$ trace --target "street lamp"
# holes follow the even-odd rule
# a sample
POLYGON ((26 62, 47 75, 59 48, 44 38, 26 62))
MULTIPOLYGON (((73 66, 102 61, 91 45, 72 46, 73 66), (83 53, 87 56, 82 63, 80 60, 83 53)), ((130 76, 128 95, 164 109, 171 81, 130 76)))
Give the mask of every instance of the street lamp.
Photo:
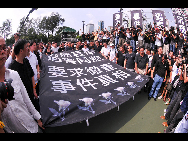
POLYGON ((84 22, 86 21, 82 21, 83 23, 83 34, 84 32, 84 24, 85 26, 84 22))

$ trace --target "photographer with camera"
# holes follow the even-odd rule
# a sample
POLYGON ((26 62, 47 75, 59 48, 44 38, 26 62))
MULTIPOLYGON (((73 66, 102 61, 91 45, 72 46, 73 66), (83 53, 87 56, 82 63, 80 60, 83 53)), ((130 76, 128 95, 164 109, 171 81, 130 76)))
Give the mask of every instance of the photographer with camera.
POLYGON ((11 133, 36 133, 39 131, 38 128, 38 124, 43 130, 41 119, 40 121, 41 116, 37 110, 36 110, 31 101, 29 97, 25 87, 18 73, 18 72, 8 69, 5 68, 5 63, 7 54, 5 42, 4 38, 0 37, 0 74, 1 90, 0 94, 1 100, 4 95, 9 99, 7 106, 4 110, 2 114, 1 113, 2 120, 5 126, 4 128, 6 132, 11 133), (5 82, 7 87, 3 89, 2 87, 5 82), (36 120, 38 121, 36 123, 35 119, 36 120))
POLYGON ((144 34, 144 32, 140 26, 139 25, 137 30, 138 42, 138 47, 139 47, 143 46, 144 34))
POLYGON ((125 43, 126 37, 126 32, 123 25, 120 27, 119 36, 119 46, 121 46, 125 43))

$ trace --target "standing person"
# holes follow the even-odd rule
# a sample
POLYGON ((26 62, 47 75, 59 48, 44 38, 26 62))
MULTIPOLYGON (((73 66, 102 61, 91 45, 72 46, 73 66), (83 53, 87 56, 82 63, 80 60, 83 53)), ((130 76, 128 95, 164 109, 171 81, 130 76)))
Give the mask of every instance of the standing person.
POLYGON ((158 49, 159 46, 162 46, 161 40, 162 34, 161 36, 160 31, 157 27, 155 30, 156 35, 155 33, 156 42, 155 40, 155 47, 156 45, 158 49))
POLYGON ((178 41, 178 44, 177 52, 178 56, 180 51, 181 54, 183 49, 184 38, 183 33, 180 33, 178 41))
POLYGON ((82 51, 87 52, 85 51, 89 51, 89 49, 88 49, 86 44, 84 44, 84 48, 82 48, 82 51))
POLYGON ((63 41, 60 45, 59 50, 58 48, 58 52, 63 52, 65 49, 63 41))
POLYGON ((119 36, 119 46, 122 46, 125 42, 126 37, 126 33, 123 25, 120 27, 119 36))
POLYGON ((109 60, 115 63, 116 63, 116 57, 118 52, 116 48, 115 50, 115 46, 112 42, 110 45, 111 49, 109 51, 109 60))
POLYGON ((53 53, 59 52, 58 51, 59 47, 57 47, 57 43, 55 42, 52 43, 52 48, 51 49, 53 53))
POLYGON ((108 58, 108 54, 110 50, 110 49, 107 45, 105 41, 103 44, 104 47, 102 47, 101 52, 102 56, 104 56, 107 60, 108 58))
POLYGON ((135 59, 136 55, 133 51, 133 47, 129 46, 128 45, 127 51, 128 49, 128 53, 126 53, 125 58, 124 64, 124 68, 132 72, 134 72, 135 66, 135 59))
MULTIPOLYGON (((14 100, 9 101, 1 116, 3 121, 5 125, 4 129, 9 133, 9 132, 20 133, 29 133, 29 132, 33 133, 37 133, 38 131, 38 124, 43 130, 41 119, 40 121, 41 116, 37 110, 35 108, 31 102, 31 101, 28 95, 25 87, 18 73, 18 72, 8 69, 5 68, 6 54, 7 56, 5 41, 1 36, 0 39, 0 82, 4 82, 4 79, 7 79, 12 78, 13 81, 12 81, 11 85, 14 89, 14 100), (37 122, 35 120, 36 118, 37 122)), ((24 52, 24 49, 21 51, 24 52)))
POLYGON ((94 50, 98 52, 101 52, 102 46, 99 45, 99 41, 95 41, 95 43, 94 50))
POLYGON ((171 29, 170 32, 170 36, 169 36, 171 40, 170 45, 170 51, 173 51, 174 56, 176 54, 176 50, 175 46, 176 42, 176 35, 173 29, 171 29))
POLYGON ((136 35, 137 33, 134 27, 131 27, 131 31, 130 44, 133 48, 133 52, 136 52, 136 38, 137 36, 136 35))
POLYGON ((135 60, 135 72, 138 74, 146 75, 147 73, 148 68, 148 64, 149 60, 147 54, 144 53, 144 49, 145 48, 141 47, 138 55, 136 55, 135 60))
POLYGON ((169 54, 169 37, 168 33, 165 33, 164 36, 164 41, 163 54, 169 54))
POLYGON ((158 53, 154 55, 152 60, 151 67, 151 73, 153 73, 153 77, 154 77, 156 72, 154 72, 155 63, 161 58, 163 54, 161 53, 163 52, 162 47, 159 47, 158 49, 158 53))
POLYGON ((31 42, 29 49, 30 50, 27 55, 26 58, 28 59, 31 66, 33 70, 34 74, 35 85, 37 85, 38 81, 39 78, 40 80, 40 70, 37 58, 35 54, 34 55, 34 50, 36 50, 36 44, 33 40, 33 42, 31 42))
POLYGON ((19 33, 15 33, 14 35, 15 43, 19 40, 20 36, 20 34, 19 33))
MULTIPOLYGON (((167 55, 163 55, 163 57, 161 59, 157 61, 155 65, 154 70, 156 70, 156 74, 154 78, 154 82, 153 83, 152 88, 148 96, 148 100, 150 100, 153 94, 153 96, 155 101, 156 101, 157 95, 159 91, 163 81, 164 82, 166 81, 167 71, 169 68, 169 64, 167 60, 167 55), (154 89, 156 88, 156 90, 154 89), (155 90, 155 92, 153 91, 155 90), (153 93, 154 92, 154 95, 153 93)), ((153 71, 151 74, 151 78, 153 78, 153 71)))
POLYGON ((25 58, 28 53, 28 46, 27 41, 20 39, 15 45, 14 50, 16 58, 9 66, 9 70, 10 69, 17 71, 20 76, 21 79, 26 89, 30 99, 34 106, 38 109, 37 105, 35 105, 34 97, 37 98, 38 98, 35 87, 34 73, 32 68, 30 64, 28 59, 25 58))
POLYGON ((83 31, 81 35, 82 37, 82 42, 86 40, 86 36, 83 31))
POLYGON ((138 27, 137 33, 138 39, 138 45, 139 47, 143 46, 144 34, 144 32, 141 27, 138 27))
POLYGON ((120 66, 124 67, 124 62, 126 53, 124 48, 122 45, 119 49, 119 50, 117 54, 116 60, 116 64, 120 65, 120 66))
POLYGON ((46 49, 45 52, 46 55, 51 55, 52 53, 51 46, 48 44, 46 49))

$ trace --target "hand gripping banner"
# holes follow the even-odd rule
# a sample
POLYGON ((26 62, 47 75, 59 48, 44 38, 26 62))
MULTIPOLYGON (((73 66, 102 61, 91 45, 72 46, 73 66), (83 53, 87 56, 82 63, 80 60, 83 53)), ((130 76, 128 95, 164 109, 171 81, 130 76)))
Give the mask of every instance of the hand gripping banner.
POLYGON ((42 58, 42 65, 41 80, 39 88, 40 88, 40 108, 42 119, 43 125, 46 127, 52 127, 65 125, 74 123, 89 119, 105 112, 109 111, 109 110, 118 106, 127 101, 135 95, 150 79, 146 76, 140 75, 126 70, 122 67, 102 57, 100 53, 93 51, 86 52, 78 51, 68 51, 64 52, 55 54, 49 56, 43 55, 42 58))

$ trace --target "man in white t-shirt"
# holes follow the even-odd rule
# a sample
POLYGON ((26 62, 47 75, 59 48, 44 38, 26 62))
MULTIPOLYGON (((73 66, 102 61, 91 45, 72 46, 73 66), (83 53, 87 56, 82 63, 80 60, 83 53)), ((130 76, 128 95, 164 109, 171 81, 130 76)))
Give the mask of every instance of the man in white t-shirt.
POLYGON ((110 47, 111 47, 109 51, 109 60, 115 63, 116 63, 116 57, 118 52, 116 48, 115 50, 115 46, 112 42, 110 45, 110 47))
POLYGON ((155 45, 157 45, 157 47, 162 46, 161 41, 162 34, 161 36, 160 31, 157 27, 155 30, 156 32, 155 38, 156 37, 155 45))
POLYGON ((106 45, 108 44, 104 42, 103 45, 105 47, 102 47, 101 52, 102 56, 104 56, 107 60, 108 58, 108 54, 110 49, 111 48, 106 45))
POLYGON ((84 44, 84 48, 81 48, 83 49, 81 50, 85 52, 90 50, 87 48, 87 44, 84 44))
POLYGON ((31 66, 33 70, 34 74, 35 85, 37 82, 38 84, 38 79, 40 79, 40 71, 38 70, 40 70, 37 58, 35 54, 33 53, 35 49, 36 51, 36 44, 37 43, 33 42, 31 43, 29 48, 30 52, 27 53, 29 54, 25 57, 28 59, 31 66))
POLYGON ((52 48, 51 49, 53 52, 54 53, 58 52, 59 47, 57 47, 57 43, 53 42, 52 44, 52 48))

